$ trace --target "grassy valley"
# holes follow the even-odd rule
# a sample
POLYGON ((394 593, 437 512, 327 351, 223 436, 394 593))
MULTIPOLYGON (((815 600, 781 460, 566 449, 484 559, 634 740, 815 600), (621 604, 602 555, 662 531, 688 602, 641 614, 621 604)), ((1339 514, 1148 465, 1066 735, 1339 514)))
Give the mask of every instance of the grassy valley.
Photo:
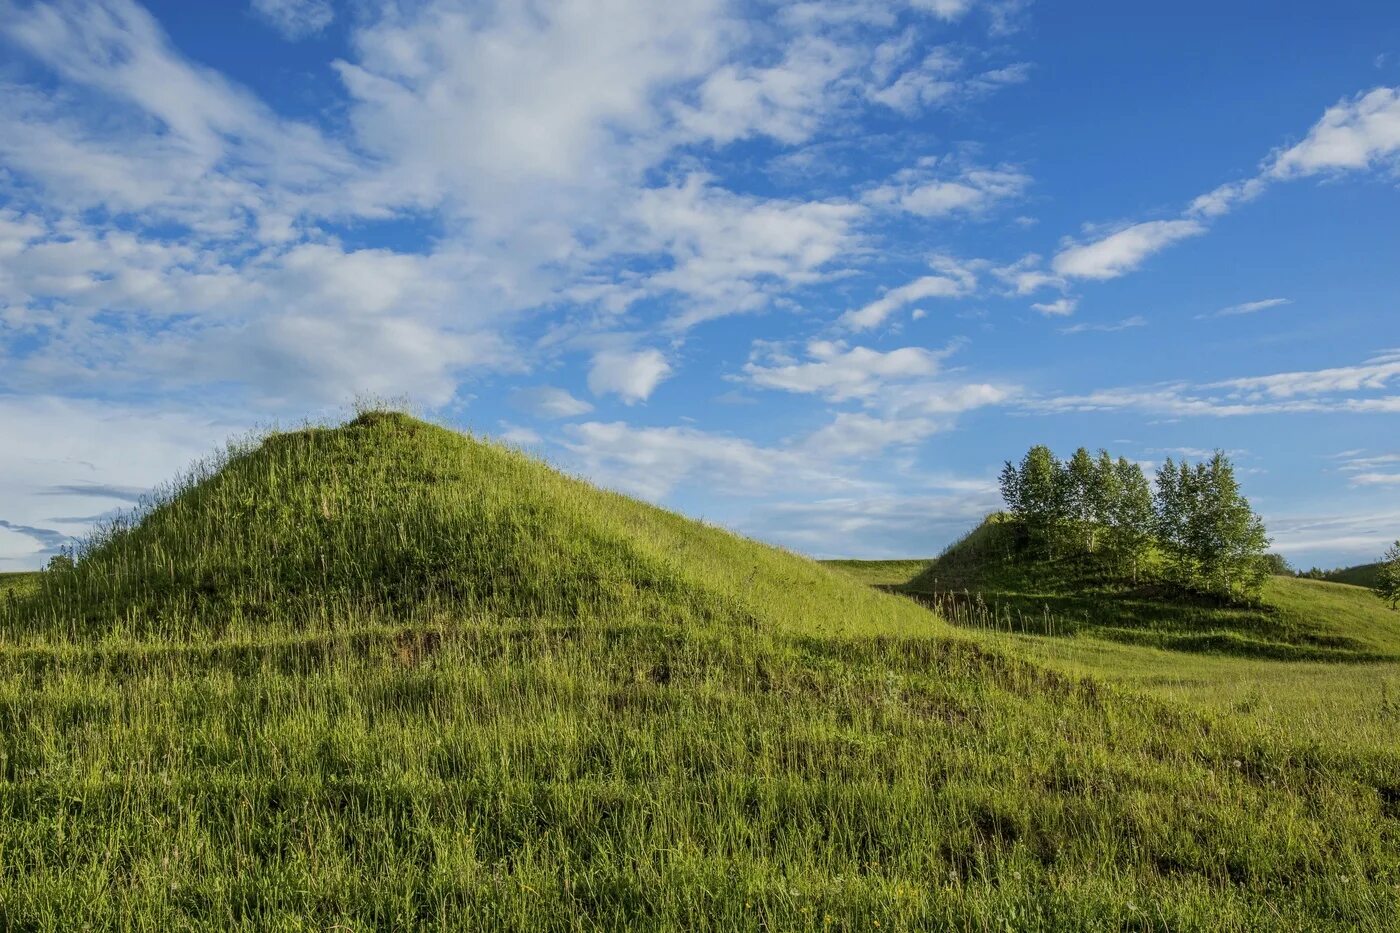
MULTIPOLYGON (((518 452, 391 413, 369 413, 343 426, 272 435, 189 474, 145 514, 101 533, 72 568, 0 583, 16 593, 0 599, 0 927, 21 929, 120 928, 885 929, 1389 929, 1400 908, 1400 751, 1379 743, 1321 744, 1250 717, 1114 686, 1109 666, 1037 653, 1035 643, 1220 659, 1208 644, 1187 645, 1184 619, 1115 621, 1105 614, 1041 635, 1030 622, 1011 634, 873 587, 886 574, 925 594, 921 562, 829 567, 573 480, 518 452)), ((1318 654, 1337 670, 1386 663, 1396 644, 1358 609, 1330 629, 1300 615, 1272 624, 1237 618, 1219 628, 1232 638, 1318 654)), ((1045 586, 1001 579, 1028 617, 1045 586)), ((1255 647, 1227 655, 1229 663, 1282 664, 1255 647)))

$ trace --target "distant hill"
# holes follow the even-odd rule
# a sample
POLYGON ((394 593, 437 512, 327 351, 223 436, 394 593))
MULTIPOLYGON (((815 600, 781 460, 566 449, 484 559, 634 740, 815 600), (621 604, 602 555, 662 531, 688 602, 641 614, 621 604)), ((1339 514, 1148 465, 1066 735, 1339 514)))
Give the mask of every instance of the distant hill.
POLYGON ((1215 719, 1016 659, 905 598, 876 591, 834 569, 572 479, 517 451, 383 411, 341 425, 273 435, 192 473, 151 510, 95 538, 72 569, 42 573, 35 593, 0 602, 0 928, 680 930, 1384 928, 1400 908, 1400 787, 1390 752, 1326 756, 1235 720, 1215 719))
POLYGON ((1064 634, 1085 633, 1117 641, 1179 650, 1293 660, 1370 661, 1400 659, 1400 627, 1381 601, 1370 593, 1322 581, 1276 576, 1267 580, 1259 605, 1228 604, 1212 598, 1183 593, 1149 580, 1139 583, 1106 577, 1098 567, 1080 560, 1028 561, 1015 549, 1008 524, 993 515, 897 589, 918 596, 956 622, 1005 630, 1064 634))
POLYGON ((1370 588, 1374 588, 1379 582, 1380 563, 1376 562, 1327 572, 1322 578, 1328 581, 1370 588))

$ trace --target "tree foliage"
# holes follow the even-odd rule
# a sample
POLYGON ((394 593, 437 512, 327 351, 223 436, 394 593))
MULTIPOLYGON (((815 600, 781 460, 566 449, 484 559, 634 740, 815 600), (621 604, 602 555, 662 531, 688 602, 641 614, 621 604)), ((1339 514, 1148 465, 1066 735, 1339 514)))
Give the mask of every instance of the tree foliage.
POLYGON ((1383 600, 1389 603, 1392 609, 1400 608, 1400 539, 1383 555, 1375 590, 1383 600))
POLYGON ((1271 567, 1265 555, 1269 541, 1262 522, 1242 494, 1230 460, 1220 451, 1203 463, 1189 464, 1167 460, 1157 472, 1155 490, 1139 465, 1100 449, 1096 457, 1081 446, 1068 461, 1059 461, 1049 449, 1041 444, 1030 449, 1018 467, 1008 462, 1001 473, 1001 486, 1008 509, 1025 530, 1028 543, 1041 556, 1051 558, 1074 555, 1091 557, 1120 575, 1137 580, 1147 571, 1154 550, 1161 555, 1161 572, 1168 581, 1185 588, 1237 600, 1256 596, 1271 567))

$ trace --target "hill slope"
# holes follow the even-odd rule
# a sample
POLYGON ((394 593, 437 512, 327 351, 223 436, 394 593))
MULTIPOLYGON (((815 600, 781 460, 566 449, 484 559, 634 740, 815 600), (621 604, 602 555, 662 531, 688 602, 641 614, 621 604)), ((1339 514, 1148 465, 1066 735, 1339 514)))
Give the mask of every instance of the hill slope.
POLYGON ((1328 581, 1373 589, 1379 583, 1381 563, 1377 562, 1350 567, 1328 572, 1323 578, 1328 581))
POLYGON ((908 600, 876 592, 812 562, 581 484, 519 454, 399 416, 370 415, 341 428, 277 435, 197 477, 134 526, 99 541, 72 573, 44 574, 39 592, 3 610, 0 674, 0 927, 446 927, 567 929, 1144 928, 1384 928, 1400 906, 1400 757, 1324 754, 1011 659, 979 646, 908 600))
POLYGON ((971 625, 1023 633, 1091 635, 1119 642, 1177 650, 1284 660, 1315 660, 1361 662, 1400 660, 1400 625, 1373 594, 1354 587, 1284 576, 1270 577, 1258 605, 1225 604, 1215 599, 1182 594, 1150 581, 1139 584, 1106 578, 1098 568, 1074 560, 1028 561, 1014 552, 1009 528, 994 515, 907 582, 892 588, 919 597, 952 620, 971 625))

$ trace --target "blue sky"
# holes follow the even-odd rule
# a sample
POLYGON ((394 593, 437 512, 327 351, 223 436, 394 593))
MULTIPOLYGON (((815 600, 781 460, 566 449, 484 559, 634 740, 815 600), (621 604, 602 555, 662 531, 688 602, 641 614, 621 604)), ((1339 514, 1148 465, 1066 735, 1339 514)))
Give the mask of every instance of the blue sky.
POLYGON ((1031 444, 1109 449, 1145 463, 1227 449, 1280 549, 1301 566, 1373 560, 1400 532, 1400 13, 1388 2, 1141 5, 1011 0, 814 0, 798 3, 634 0, 152 3, 0 1, 0 569, 23 569, 237 432, 341 414, 358 394, 408 398, 426 416, 510 441, 597 481, 817 556, 929 556, 996 506, 995 471, 1031 444))

